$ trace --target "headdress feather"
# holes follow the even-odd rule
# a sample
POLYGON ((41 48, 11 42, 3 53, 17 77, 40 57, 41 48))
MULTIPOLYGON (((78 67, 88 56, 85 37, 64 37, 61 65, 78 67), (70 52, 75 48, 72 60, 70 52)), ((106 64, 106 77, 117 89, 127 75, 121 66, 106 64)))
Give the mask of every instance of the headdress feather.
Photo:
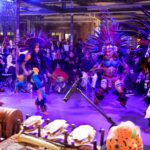
POLYGON ((103 45, 104 46, 105 46, 109 44, 119 47, 123 46, 127 46, 129 45, 129 41, 127 36, 121 31, 121 27, 120 27, 118 22, 114 19, 113 19, 111 15, 108 12, 100 18, 101 22, 100 26, 99 27, 98 31, 94 30, 94 34, 89 36, 89 38, 87 40, 86 44, 89 50, 91 50, 93 52, 97 52, 101 51, 103 45))

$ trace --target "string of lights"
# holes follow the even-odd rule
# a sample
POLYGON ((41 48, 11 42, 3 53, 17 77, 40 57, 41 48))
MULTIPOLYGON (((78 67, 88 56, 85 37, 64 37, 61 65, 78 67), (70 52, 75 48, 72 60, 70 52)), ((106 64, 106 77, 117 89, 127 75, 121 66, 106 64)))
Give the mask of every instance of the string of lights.
POLYGON ((16 0, 1 0, 0 3, 0 28, 1 34, 6 35, 14 33, 15 29, 16 12, 16 0))

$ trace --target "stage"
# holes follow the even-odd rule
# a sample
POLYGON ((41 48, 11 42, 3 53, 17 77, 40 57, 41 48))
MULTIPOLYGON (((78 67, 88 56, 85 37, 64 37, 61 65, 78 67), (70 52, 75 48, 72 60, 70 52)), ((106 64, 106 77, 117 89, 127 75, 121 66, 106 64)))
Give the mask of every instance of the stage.
MULTIPOLYGON (((48 115, 43 115, 44 118, 50 118, 51 120, 58 119, 64 119, 68 121, 68 123, 72 124, 76 124, 77 126, 81 124, 88 124, 92 125, 98 132, 101 128, 105 128, 105 139, 109 128, 111 124, 107 122, 107 120, 94 109, 83 97, 76 93, 74 93, 68 101, 66 104, 63 100, 64 94, 51 93, 47 95, 48 115)), ((98 105, 99 109, 103 111, 117 123, 120 123, 121 121, 125 121, 129 120, 133 122, 138 126, 140 127, 142 136, 143 142, 145 146, 144 150, 149 150, 150 148, 150 131, 149 133, 144 130, 148 127, 148 123, 146 119, 144 119, 144 111, 146 110, 146 106, 143 100, 143 96, 128 96, 128 100, 126 108, 121 107, 117 100, 117 96, 112 92, 114 91, 110 91, 105 97, 105 99, 98 105)), ((4 102, 3 107, 8 107, 20 109, 23 113, 25 118, 25 114, 34 115, 41 115, 40 111, 37 111, 36 106, 35 108, 34 102, 36 98, 36 94, 20 93, 15 94, 11 92, 8 90, 4 91, 6 92, 0 93, 0 102, 4 102)), ((94 93, 91 89, 84 93, 90 98, 92 99, 94 93)), ((101 135, 99 134, 98 133, 96 139, 100 140, 99 136, 101 135)))

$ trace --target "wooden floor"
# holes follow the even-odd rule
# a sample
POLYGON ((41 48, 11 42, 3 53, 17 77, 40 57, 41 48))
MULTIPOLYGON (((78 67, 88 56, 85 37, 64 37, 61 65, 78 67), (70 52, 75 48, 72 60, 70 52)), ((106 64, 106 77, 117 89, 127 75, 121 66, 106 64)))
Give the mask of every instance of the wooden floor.
MULTIPOLYGON (((101 129, 102 128, 104 128, 106 132, 105 137, 107 136, 108 130, 110 126, 110 123, 100 114, 80 95, 76 93, 74 93, 68 101, 66 104, 63 100, 64 94, 60 94, 52 93, 48 95, 47 94, 48 115, 43 115, 44 118, 50 118, 51 120, 58 119, 64 119, 68 121, 68 123, 72 124, 73 123, 77 125, 77 126, 81 124, 89 124, 93 126, 97 131, 101 129)), ((122 121, 126 121, 128 120, 132 121, 141 128, 141 132, 143 140, 145 146, 144 150, 150 150, 150 133, 145 132, 145 130, 148 126, 147 120, 145 119, 144 118, 144 111, 146 110, 146 106, 144 102, 143 101, 143 97, 141 96, 129 96, 128 99, 127 108, 123 108, 119 103, 117 100, 117 96, 112 93, 112 91, 110 91, 105 97, 105 98, 98 106, 99 109, 104 112, 110 117, 118 124, 122 121)), ((9 91, 11 90, 7 90, 3 93, 0 93, 0 102, 4 102, 3 107, 10 107, 19 109, 23 112, 24 116, 27 114, 33 115, 37 114, 41 114, 42 115, 36 108, 34 104, 35 98, 36 100, 36 95, 34 94, 18 93, 17 95, 9 91)), ((94 94, 92 90, 88 90, 88 91, 84 93, 91 99, 92 99, 94 94)), ((98 133, 96 137, 99 142, 99 135, 98 133)))

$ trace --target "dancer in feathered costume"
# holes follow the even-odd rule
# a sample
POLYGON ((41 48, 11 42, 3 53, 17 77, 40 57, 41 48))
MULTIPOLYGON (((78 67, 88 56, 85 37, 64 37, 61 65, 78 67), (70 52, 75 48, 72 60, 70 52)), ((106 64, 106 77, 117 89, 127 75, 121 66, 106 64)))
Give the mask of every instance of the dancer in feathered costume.
MULTIPOLYGON (((141 7, 141 12, 142 10, 145 15, 146 16, 142 17, 137 15, 132 15, 133 17, 133 19, 125 22, 124 25, 125 26, 135 31, 135 36, 136 36, 141 39, 137 44, 145 48, 141 48, 141 52, 143 55, 141 56, 142 60, 143 60, 141 64, 143 68, 143 70, 145 74, 145 89, 147 90, 147 94, 145 99, 147 104, 150 104, 150 23, 149 18, 150 20, 150 14, 146 9, 141 7), (135 24, 137 25, 139 26, 135 26, 135 24)), ((138 49, 137 50, 138 52, 138 49)))
POLYGON ((95 35, 91 35, 91 36, 87 41, 88 48, 94 52, 101 52, 102 55, 103 53, 103 58, 100 64, 96 64, 92 70, 96 70, 95 69, 99 70, 102 74, 102 78, 101 82, 100 87, 95 93, 95 99, 94 101, 97 105, 101 99, 102 100, 106 91, 113 86, 115 87, 119 94, 119 100, 121 105, 124 106, 126 105, 126 99, 122 82, 123 78, 121 78, 122 74, 126 74, 128 70, 128 66, 123 59, 119 57, 119 51, 121 47, 123 47, 127 46, 129 42, 128 37, 127 37, 121 32, 121 28, 119 27, 119 23, 115 20, 109 15, 105 15, 107 16, 104 16, 99 27, 99 31, 95 31, 95 35), (121 65, 123 72, 121 73, 119 72, 119 68, 121 65))
POLYGON ((150 43, 147 50, 147 52, 145 54, 145 62, 146 62, 143 69, 144 69, 145 75, 145 89, 147 90, 147 94, 146 95, 145 100, 148 105, 150 105, 150 43))
MULTIPOLYGON (((143 17, 134 14, 134 16, 132 13, 132 18, 134 19, 125 22, 123 23, 125 27, 127 27, 133 30, 132 35, 133 35, 141 39, 138 43, 138 46, 139 44, 141 48, 140 50, 142 55, 141 56, 142 61, 141 65, 143 69, 143 71, 145 75, 145 82, 144 87, 146 91, 146 96, 144 100, 148 106, 147 111, 146 109, 146 114, 145 118, 149 119, 148 120, 148 127, 149 125, 148 131, 150 131, 150 20, 149 22, 150 16, 150 12, 148 12, 145 8, 141 7, 141 12, 142 10, 145 15, 144 17, 142 16, 143 17)), ((139 49, 136 49, 136 51, 139 51, 139 49)))

